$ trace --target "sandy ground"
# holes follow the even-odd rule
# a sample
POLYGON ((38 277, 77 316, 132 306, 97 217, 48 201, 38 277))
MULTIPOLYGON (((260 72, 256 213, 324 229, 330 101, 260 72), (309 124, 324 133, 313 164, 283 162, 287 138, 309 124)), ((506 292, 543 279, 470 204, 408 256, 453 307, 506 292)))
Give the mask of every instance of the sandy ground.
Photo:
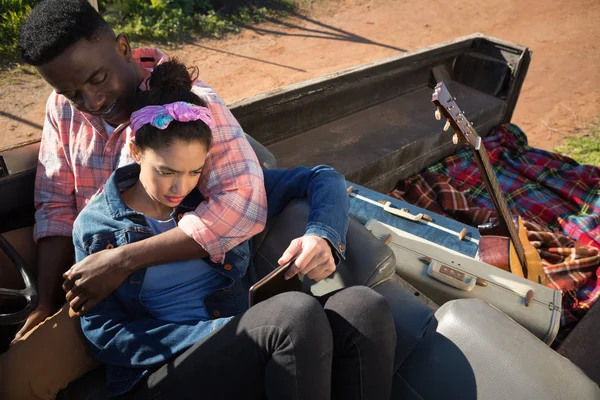
MULTIPOLYGON (((531 145, 551 150, 565 137, 583 132, 588 123, 600 114, 600 46, 600 0, 561 1, 557 0, 464 0, 450 3, 432 0, 409 1, 355 0, 319 0, 306 6, 299 15, 287 19, 267 22, 221 40, 203 40, 167 51, 188 64, 198 66, 203 80, 212 86, 229 102, 286 85, 477 32, 482 33, 527 46, 534 51, 532 61, 513 119, 527 133, 531 145)), ((0 148, 12 143, 27 141, 39 137, 43 123, 45 102, 50 89, 41 79, 22 72, 3 73, 0 82, 0 148)))

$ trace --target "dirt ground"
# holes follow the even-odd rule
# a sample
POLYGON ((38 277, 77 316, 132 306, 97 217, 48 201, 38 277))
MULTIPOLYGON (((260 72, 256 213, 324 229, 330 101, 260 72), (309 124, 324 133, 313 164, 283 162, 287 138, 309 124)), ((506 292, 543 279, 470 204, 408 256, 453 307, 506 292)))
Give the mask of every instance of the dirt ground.
MULTIPOLYGON (((312 3, 308 2, 300 14, 287 19, 267 22, 221 40, 203 40, 167 51, 188 64, 198 66, 203 80, 215 88, 227 102, 304 80, 477 32, 483 33, 526 46, 533 50, 533 59, 513 119, 527 134, 533 146, 552 150, 565 136, 579 134, 600 112, 600 23, 600 2, 595 0, 562 1, 558 0, 466 0, 451 2, 428 0, 413 1, 353 0, 318 0, 312 3)), ((2 74, 0 81, 0 147, 39 137, 43 123, 45 102, 50 89, 41 79, 21 71, 2 74)))

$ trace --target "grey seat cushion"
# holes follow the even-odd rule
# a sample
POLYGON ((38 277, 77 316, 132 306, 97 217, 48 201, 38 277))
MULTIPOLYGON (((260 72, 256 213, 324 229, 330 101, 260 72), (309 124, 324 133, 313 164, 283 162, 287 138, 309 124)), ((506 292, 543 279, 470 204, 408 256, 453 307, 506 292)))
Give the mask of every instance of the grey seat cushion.
POLYGON ((474 299, 464 299, 447 302, 437 311, 426 332, 397 372, 394 381, 393 399, 510 399, 600 399, 600 388, 571 362, 554 351, 499 310, 480 300, 474 299))

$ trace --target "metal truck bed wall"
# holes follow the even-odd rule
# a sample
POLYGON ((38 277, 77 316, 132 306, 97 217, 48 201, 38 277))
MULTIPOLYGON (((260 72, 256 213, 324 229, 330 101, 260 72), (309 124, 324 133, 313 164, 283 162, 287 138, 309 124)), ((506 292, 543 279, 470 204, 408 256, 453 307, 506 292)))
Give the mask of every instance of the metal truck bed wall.
MULTIPOLYGON (((329 164, 345 174, 347 179, 382 192, 391 190, 398 180, 408 176, 454 152, 457 148, 451 143, 452 132, 442 132, 443 121, 434 120, 430 92, 437 81, 444 80, 480 134, 485 135, 494 126, 511 118, 530 59, 527 48, 478 34, 463 38, 289 86, 248 98, 229 105, 246 132, 273 151, 281 168, 303 165, 329 164)), ((0 232, 33 224, 33 183, 39 140, 0 151, 0 232)))
POLYGON ((496 125, 510 121, 530 60, 530 53, 526 47, 519 46, 480 34, 476 34, 453 41, 289 86, 242 100, 231 105, 234 114, 246 131, 273 152, 280 167, 325 164, 333 166, 349 180, 382 192, 390 191, 399 180, 413 175, 423 168, 455 152, 457 147, 451 143, 452 132, 442 132, 444 121, 434 120, 431 94, 436 83, 443 79, 479 133, 484 136, 496 125))

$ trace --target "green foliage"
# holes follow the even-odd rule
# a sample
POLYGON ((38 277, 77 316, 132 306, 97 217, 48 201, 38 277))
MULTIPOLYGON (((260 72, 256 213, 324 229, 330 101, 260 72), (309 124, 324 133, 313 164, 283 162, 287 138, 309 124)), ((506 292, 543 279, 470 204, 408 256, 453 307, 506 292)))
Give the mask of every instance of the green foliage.
MULTIPOLYGON (((118 32, 127 33, 133 40, 168 42, 186 40, 198 35, 218 38, 229 32, 237 32, 241 25, 259 22, 270 16, 294 9, 293 0, 122 0, 99 0, 100 11, 110 25, 118 32)), ((11 61, 17 58, 17 42, 21 24, 31 9, 40 0, 0 0, 0 55, 4 61, 11 61)))
POLYGON ((38 1, 32 0, 0 0, 0 55, 12 58, 16 57, 17 53, 17 42, 21 24, 31 9, 31 7, 38 1))
POLYGON ((587 132, 582 134, 579 136, 565 139, 564 143, 555 149, 556 152, 560 153, 572 158, 581 164, 586 164, 600 166, 600 117, 598 117, 596 122, 592 123, 587 132))
POLYGON ((273 15, 280 11, 293 9, 290 0, 259 1, 195 0, 100 0, 100 10, 109 23, 117 31, 125 33, 137 40, 170 41, 180 41, 192 38, 197 35, 213 37, 220 37, 229 32, 237 32, 240 25, 259 22, 268 16, 273 15))

